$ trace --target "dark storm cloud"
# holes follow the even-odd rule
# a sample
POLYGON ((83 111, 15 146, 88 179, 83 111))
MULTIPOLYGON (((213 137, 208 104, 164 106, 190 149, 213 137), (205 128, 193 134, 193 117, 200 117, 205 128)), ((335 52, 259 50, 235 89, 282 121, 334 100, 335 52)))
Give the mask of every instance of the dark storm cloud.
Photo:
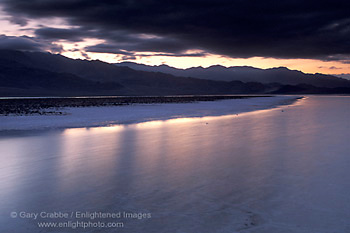
POLYGON ((81 41, 86 37, 89 35, 85 32, 80 29, 71 29, 53 28, 41 28, 34 31, 37 37, 50 40, 57 40, 62 39, 71 41, 76 42, 81 41))
POLYGON ((167 49, 169 48, 160 49, 159 44, 157 44, 154 46, 146 46, 141 41, 140 43, 128 44, 124 43, 118 44, 117 43, 113 44, 108 44, 106 43, 85 47, 86 52, 104 53, 121 54, 119 55, 134 56, 144 57, 151 56, 164 56, 187 57, 202 57, 208 54, 203 52, 193 53, 185 53, 180 51, 186 51, 179 49, 178 51, 173 48, 167 49), (150 51, 157 52, 150 54, 138 53, 141 52, 147 52, 150 51), (163 51, 166 51, 166 53, 158 53, 163 51))
POLYGON ((51 28, 40 28, 35 31, 36 37, 54 41, 61 39, 77 42, 81 41, 85 38, 97 38, 105 40, 105 43, 94 46, 88 47, 86 51, 93 52, 102 52, 122 54, 121 50, 129 51, 130 53, 137 52, 152 52, 175 53, 173 54, 182 53, 188 50, 197 47, 185 44, 180 40, 172 38, 166 38, 141 34, 130 33, 124 30, 120 31, 113 31, 95 30, 80 28, 67 29, 51 28))
POLYGON ((106 44, 97 44, 99 45, 90 46, 86 47, 85 50, 87 52, 105 53, 109 53, 116 54, 132 56, 134 54, 131 52, 127 52, 117 48, 118 46, 106 44))
POLYGON ((130 33, 124 30, 116 30, 112 31, 96 30, 81 27, 68 29, 58 28, 50 28, 45 27, 34 30, 37 38, 53 41, 60 40, 62 39, 75 42, 79 42, 86 38, 98 38, 107 41, 103 44, 99 44, 95 46, 86 47, 86 51, 91 52, 124 54, 128 53, 121 50, 129 51, 129 55, 135 52, 157 52, 178 54, 179 53, 183 53, 188 50, 197 47, 185 44, 180 40, 172 38, 166 38, 144 34, 140 34, 130 33))
MULTIPOLYGON (((329 1, 313 1, 295 0, 277 1, 273 0, 261 1, 223 0, 158 1, 154 0, 141 1, 131 0, 120 1, 104 0, 31 0, 2 0, 5 11, 15 17, 30 18, 61 17, 67 20, 71 25, 78 26, 89 32, 93 31, 96 38, 105 39, 108 44, 116 45, 115 50, 134 51, 150 51, 168 53, 180 53, 190 49, 201 49, 208 52, 243 58, 257 56, 283 58, 314 58, 323 60, 333 56, 346 56, 350 54, 350 1, 341 1, 337 0, 329 1), (113 32, 123 32, 125 37, 137 41, 129 43, 113 36, 113 32), (132 36, 142 34, 159 36, 152 39, 132 36)), ((64 31, 56 34, 40 30, 36 33, 40 36, 63 38, 77 40, 77 35, 64 35, 64 31)))
POLYGON ((340 62, 346 64, 350 64, 350 55, 342 54, 337 54, 333 55, 329 55, 322 57, 319 58, 319 60, 328 61, 335 61, 340 62))
POLYGON ((20 25, 21 26, 26 26, 28 22, 27 23, 27 19, 20 17, 9 17, 8 19, 11 23, 20 25))

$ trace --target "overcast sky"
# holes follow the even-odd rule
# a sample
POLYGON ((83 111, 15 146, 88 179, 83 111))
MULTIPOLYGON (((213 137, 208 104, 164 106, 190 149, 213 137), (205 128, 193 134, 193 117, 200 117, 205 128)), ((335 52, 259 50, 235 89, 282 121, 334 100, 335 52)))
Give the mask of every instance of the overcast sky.
POLYGON ((308 72, 335 73, 333 74, 350 73, 350 1, 311 1, 287 0, 279 1, 219 0, 211 1, 195 0, 187 1, 127 0, 123 1, 97 0, 0 0, 1 15, 0 20, 0 48, 7 48, 58 53, 74 58, 99 59, 109 62, 132 61, 148 64, 158 64, 165 63, 176 67, 205 66, 219 64, 227 66, 238 65, 247 65, 265 68, 277 66, 283 66, 308 72))

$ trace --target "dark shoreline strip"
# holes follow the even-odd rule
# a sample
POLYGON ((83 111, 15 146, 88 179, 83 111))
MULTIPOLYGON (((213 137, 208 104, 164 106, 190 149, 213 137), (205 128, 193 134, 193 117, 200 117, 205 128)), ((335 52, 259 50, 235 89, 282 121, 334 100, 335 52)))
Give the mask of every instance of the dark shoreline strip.
POLYGON ((56 115, 64 113, 59 110, 65 107, 87 107, 110 106, 120 106, 134 104, 152 104, 175 103, 189 103, 201 101, 212 101, 228 99, 239 99, 261 97, 272 97, 270 96, 242 96, 220 95, 214 95, 212 96, 170 96, 148 97, 106 97, 66 98, 28 98, 18 99, 20 98, 12 99, 0 99, 0 115, 7 115, 11 114, 20 115, 28 115, 37 114, 41 115, 52 114, 56 115))

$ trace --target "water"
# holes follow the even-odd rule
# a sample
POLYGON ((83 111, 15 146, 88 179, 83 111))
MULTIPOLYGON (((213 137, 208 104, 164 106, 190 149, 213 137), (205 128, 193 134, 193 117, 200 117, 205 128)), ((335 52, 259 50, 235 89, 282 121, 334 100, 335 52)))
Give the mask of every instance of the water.
POLYGON ((0 223, 0 232, 197 232, 284 232, 326 232, 350 233, 350 131, 350 97, 339 97, 310 96, 291 106, 229 116, 159 121, 130 125, 84 129, 68 129, 60 131, 33 132, 0 137, 0 204, 1 208, 0 223), (10 212, 40 213, 44 211, 74 214, 85 211, 111 213, 125 212, 150 214, 150 218, 134 219, 94 219, 124 223, 124 228, 89 228, 76 230, 68 228, 37 228, 40 221, 62 222, 77 219, 36 219, 20 217, 10 218, 10 212))

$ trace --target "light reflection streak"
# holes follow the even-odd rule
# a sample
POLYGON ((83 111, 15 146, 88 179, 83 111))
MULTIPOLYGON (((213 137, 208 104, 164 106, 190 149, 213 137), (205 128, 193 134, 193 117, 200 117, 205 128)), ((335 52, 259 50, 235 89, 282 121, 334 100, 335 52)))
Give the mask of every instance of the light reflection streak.
POLYGON ((291 105, 283 105, 275 107, 269 109, 257 110, 249 112, 238 113, 225 115, 215 116, 210 116, 200 117, 196 116, 190 117, 180 117, 171 119, 161 120, 150 120, 145 122, 126 124, 113 124, 106 126, 97 127, 81 128, 69 128, 64 130, 64 134, 83 134, 87 131, 97 132, 112 131, 116 132, 122 130, 126 128, 142 128, 146 129, 160 127, 166 124, 188 124, 196 122, 203 121, 203 122, 221 119, 225 119, 241 117, 258 114, 261 114, 275 110, 280 110, 290 106, 297 106, 302 104, 302 101, 307 99, 309 97, 304 97, 297 100, 291 105))

